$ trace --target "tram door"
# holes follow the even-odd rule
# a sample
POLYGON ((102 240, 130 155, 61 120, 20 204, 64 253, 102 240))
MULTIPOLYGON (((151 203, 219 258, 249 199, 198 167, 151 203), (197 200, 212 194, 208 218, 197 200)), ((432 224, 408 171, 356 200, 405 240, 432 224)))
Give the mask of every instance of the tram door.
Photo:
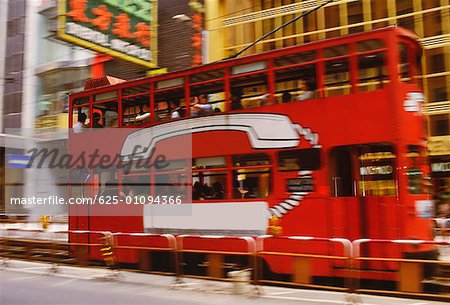
MULTIPOLYGON (((334 221, 337 225, 335 229, 335 236, 344 236, 351 240, 363 238, 378 239, 395 239, 398 229, 395 171, 395 156, 393 146, 383 143, 337 147, 331 150, 330 160, 331 184, 334 221)), ((372 247, 362 247, 362 256, 377 256, 385 254, 383 249, 372 247)), ((372 262, 370 267, 374 267, 372 262)))
POLYGON ((365 212, 364 204, 359 196, 357 196, 357 177, 358 179, 357 166, 356 147, 350 146, 345 146, 341 147, 336 147, 331 150, 330 161, 332 202, 333 228, 335 236, 343 236, 351 240, 362 238, 367 238, 366 226, 369 220, 365 212))

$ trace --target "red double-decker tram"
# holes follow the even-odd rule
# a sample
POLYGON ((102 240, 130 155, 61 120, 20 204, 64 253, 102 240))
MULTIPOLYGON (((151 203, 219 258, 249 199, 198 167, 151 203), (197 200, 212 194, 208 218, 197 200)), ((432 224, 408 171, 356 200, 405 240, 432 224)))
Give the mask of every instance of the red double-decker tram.
MULTIPOLYGON (((363 33, 350 35, 213 63, 190 69, 109 85, 107 78, 89 81, 86 91, 70 95, 70 129, 74 127, 81 113, 86 113, 89 128, 100 124, 106 129, 123 128, 125 135, 114 140, 99 137, 98 142, 106 141, 110 148, 131 161, 133 154, 149 159, 152 148, 164 146, 174 153, 168 157, 170 166, 164 170, 106 172, 100 169, 91 169, 82 181, 90 186, 73 185, 73 194, 93 197, 106 191, 121 195, 127 180, 139 185, 139 194, 154 196, 160 191, 154 181, 179 181, 192 187, 192 194, 183 197, 183 203, 191 206, 191 217, 145 217, 147 205, 140 206, 141 216, 107 216, 71 215, 69 225, 72 230, 105 230, 117 232, 156 232, 255 236, 265 234, 274 216, 279 220, 283 236, 341 237, 353 240, 363 238, 388 239, 432 239, 430 220, 419 216, 420 207, 427 207, 432 203, 427 193, 428 171, 425 153, 425 119, 421 112, 423 97, 418 81, 421 48, 415 36, 402 28, 391 27, 363 33), (189 137, 191 158, 177 154, 179 147, 172 146, 176 137, 189 137), (137 151, 132 149, 137 145, 147 148, 137 151)), ((401 255, 423 257, 432 253, 433 249, 423 246, 405 247, 402 254, 381 248, 369 248, 375 255, 389 257, 401 255)), ((273 272, 289 273, 283 259, 267 257, 267 264, 273 272)), ((329 276, 333 266, 324 264, 314 270, 314 275, 329 276)), ((70 149, 73 153, 81 148, 72 141, 83 138, 83 133, 71 135, 70 149)), ((282 241, 273 243, 274 248, 287 250, 282 241)), ((373 264, 372 268, 390 268, 373 264)))

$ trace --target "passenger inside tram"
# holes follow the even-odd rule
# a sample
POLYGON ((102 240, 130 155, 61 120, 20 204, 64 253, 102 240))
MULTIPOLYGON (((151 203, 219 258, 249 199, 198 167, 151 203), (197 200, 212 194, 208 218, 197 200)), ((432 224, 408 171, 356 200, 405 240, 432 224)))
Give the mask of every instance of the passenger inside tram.
POLYGON ((93 128, 104 128, 104 127, 100 122, 101 118, 102 118, 100 113, 96 112, 93 115, 93 128))
POLYGON ((300 92, 295 98, 296 101, 298 101, 310 99, 314 98, 314 94, 315 86, 314 82, 310 79, 303 79, 301 82, 300 92))
POLYGON ((231 98, 230 109, 233 110, 239 110, 243 109, 243 107, 241 103, 242 95, 242 91, 240 90, 236 90, 231 92, 231 98))
POLYGON ((185 108, 184 110, 181 106, 180 108, 180 100, 176 99, 170 101, 171 116, 172 120, 174 118, 180 118, 185 116, 185 108))
POLYGON ((206 94, 200 94, 198 97, 197 101, 191 107, 191 115, 193 116, 197 116, 206 114, 211 113, 213 112, 212 105, 208 103, 208 98, 206 94))

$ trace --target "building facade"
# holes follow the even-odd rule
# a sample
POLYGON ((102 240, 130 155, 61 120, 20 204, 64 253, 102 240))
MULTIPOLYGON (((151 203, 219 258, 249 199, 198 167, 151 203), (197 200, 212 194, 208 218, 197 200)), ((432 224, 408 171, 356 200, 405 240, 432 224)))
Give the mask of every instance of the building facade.
MULTIPOLYGON (((261 41, 244 54, 250 54, 309 42, 394 25, 409 29, 418 35, 423 46, 422 67, 423 72, 422 83, 427 100, 425 111, 428 118, 429 135, 428 144, 436 194, 440 202, 450 202, 450 51, 450 0, 337 0, 314 12, 261 41)), ((287 21, 321 4, 323 0, 205 0, 206 13, 205 22, 209 38, 209 61, 219 60, 234 54, 253 41, 287 21)))

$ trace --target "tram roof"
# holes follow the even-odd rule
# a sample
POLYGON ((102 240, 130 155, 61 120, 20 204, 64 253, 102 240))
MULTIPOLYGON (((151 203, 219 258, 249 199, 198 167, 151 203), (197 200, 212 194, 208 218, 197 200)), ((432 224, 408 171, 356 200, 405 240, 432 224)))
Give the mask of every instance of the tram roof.
MULTIPOLYGON (((126 86, 133 82, 137 84, 146 82, 150 79, 157 80, 163 80, 171 76, 176 77, 184 76, 189 73, 198 73, 210 70, 211 67, 215 66, 218 68, 224 67, 229 65, 229 62, 234 61, 241 64, 260 58, 263 60, 264 58, 271 57, 280 53, 289 53, 294 50, 300 49, 311 50, 318 49, 320 45, 326 44, 331 46, 336 44, 337 42, 357 40, 361 37, 368 36, 376 36, 382 33, 394 32, 399 36, 405 37, 414 41, 418 41, 419 37, 409 30, 396 26, 390 26, 364 32, 351 34, 310 42, 303 44, 268 51, 255 54, 251 54, 236 58, 226 58, 199 66, 195 67, 178 70, 154 76, 147 76, 131 80, 127 80, 123 82, 113 82, 109 84, 105 84, 104 81, 102 86, 92 87, 86 89, 81 92, 72 93, 75 95, 79 95, 101 88, 102 91, 113 86, 126 86)), ((90 79, 89 81, 94 81, 94 79, 90 79)))

